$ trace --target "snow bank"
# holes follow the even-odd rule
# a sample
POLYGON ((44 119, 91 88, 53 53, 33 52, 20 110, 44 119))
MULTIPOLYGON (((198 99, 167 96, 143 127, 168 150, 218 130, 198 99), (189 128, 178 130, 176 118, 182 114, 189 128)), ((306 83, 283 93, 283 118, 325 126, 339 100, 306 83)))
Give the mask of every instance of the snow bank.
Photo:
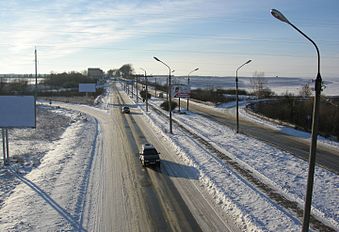
POLYGON ((41 164, 26 175, 22 175, 22 167, 17 165, 12 165, 6 170, 7 174, 15 177, 18 184, 8 198, 4 201, 0 211, 0 231, 55 231, 59 228, 66 230, 77 230, 81 229, 80 222, 84 205, 85 194, 88 181, 88 174, 94 154, 95 139, 98 131, 98 124, 94 119, 82 116, 78 117, 79 114, 70 113, 74 116, 70 125, 62 135, 60 139, 53 142, 50 147, 49 151, 45 154, 41 160, 41 164))

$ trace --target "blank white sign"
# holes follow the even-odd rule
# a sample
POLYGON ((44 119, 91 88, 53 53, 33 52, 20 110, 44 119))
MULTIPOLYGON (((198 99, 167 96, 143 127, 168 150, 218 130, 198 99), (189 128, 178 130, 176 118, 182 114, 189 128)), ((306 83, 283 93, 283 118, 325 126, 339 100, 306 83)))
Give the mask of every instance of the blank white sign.
POLYGON ((36 117, 35 104, 35 100, 34 96, 0 96, 0 128, 36 128, 36 117))
POLYGON ((79 83, 79 92, 96 92, 96 83, 79 83))

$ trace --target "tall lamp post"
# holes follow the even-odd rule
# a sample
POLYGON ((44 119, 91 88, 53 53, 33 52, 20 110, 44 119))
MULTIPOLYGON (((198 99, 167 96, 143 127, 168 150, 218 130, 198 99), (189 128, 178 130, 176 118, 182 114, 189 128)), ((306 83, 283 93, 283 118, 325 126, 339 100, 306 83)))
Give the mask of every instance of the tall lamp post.
POLYGON ((131 86, 132 98, 133 100, 134 94, 134 81, 136 80, 131 80, 131 86))
POLYGON ((156 92, 157 86, 157 79, 158 78, 154 77, 154 92, 155 98, 157 96, 156 92))
POLYGON ((313 106, 312 128, 311 137, 310 151, 309 158, 309 167, 306 193, 304 210, 303 219, 302 231, 305 232, 309 231, 309 226, 311 210, 313 188, 315 167, 316 156, 317 142, 318 129, 319 115, 319 110, 321 90, 322 79, 320 73, 320 55, 319 50, 315 42, 289 21, 282 13, 275 9, 272 9, 271 12, 272 16, 283 22, 288 24, 291 26, 313 44, 316 49, 317 55, 317 74, 315 82, 315 94, 313 106))
MULTIPOLYGON (((169 87, 169 79, 167 79, 166 83, 167 87, 167 91, 166 96, 167 101, 169 101, 169 92, 168 92, 170 88, 169 87)), ((171 70, 171 73, 174 73, 175 71, 176 70, 171 70)))
POLYGON ((146 112, 148 112, 148 80, 146 72, 146 70, 142 68, 139 68, 144 71, 145 78, 146 84, 146 112))
POLYGON ((136 76, 135 80, 135 84, 136 96, 136 100, 138 104, 138 76, 136 76))
POLYGON ((169 117, 170 123, 169 121, 170 127, 170 131, 171 135, 173 133, 172 130, 172 117, 171 100, 171 72, 172 72, 170 67, 165 63, 156 57, 153 57, 155 60, 163 64, 167 67, 169 71, 168 82, 168 93, 169 101, 168 99, 169 109, 169 117))
POLYGON ((244 63, 240 66, 237 68, 236 73, 236 80, 235 78, 236 84, 236 133, 239 133, 239 107, 238 90, 238 70, 244 66, 245 65, 251 62, 253 60, 248 60, 248 61, 244 63))
MULTIPOLYGON (((197 68, 193 70, 188 74, 187 84, 190 89, 190 74, 194 72, 199 70, 199 68, 197 68)), ((189 100, 190 96, 188 96, 186 106, 188 112, 189 110, 189 100)))

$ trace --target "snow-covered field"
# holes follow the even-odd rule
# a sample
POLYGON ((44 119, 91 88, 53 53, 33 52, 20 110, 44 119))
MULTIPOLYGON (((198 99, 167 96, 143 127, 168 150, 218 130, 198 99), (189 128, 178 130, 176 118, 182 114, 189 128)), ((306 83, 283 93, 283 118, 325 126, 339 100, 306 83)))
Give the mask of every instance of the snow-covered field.
POLYGON ((9 131, 10 155, 13 159, 11 165, 0 169, 0 231, 38 231, 79 230, 81 227, 82 211, 86 194, 85 189, 88 180, 91 162, 95 152, 93 148, 97 134, 97 124, 95 119, 67 110, 40 106, 38 112, 37 129, 28 129, 24 130, 14 129, 9 131))
MULTIPOLYGON (((10 130, 10 147, 11 157, 15 157, 10 167, 0 167, 0 231, 36 231, 77 230, 81 229, 86 193, 85 189, 88 181, 92 161, 95 154, 95 146, 96 138, 100 132, 98 124, 95 119, 72 111, 47 107, 40 107, 41 111, 37 130, 10 130)), ((182 162, 198 170, 202 188, 207 189, 218 205, 246 231, 300 231, 301 222, 299 217, 294 213, 283 207, 271 199, 216 155, 212 153, 188 134, 174 125, 174 135, 167 134, 168 120, 153 111, 146 113, 143 104, 139 102, 139 106, 161 140, 174 148, 182 162)), ((198 115, 190 113, 186 115, 174 114, 174 119, 184 127, 209 141, 215 149, 225 154, 243 168, 249 170, 261 181, 288 199, 302 206, 303 203, 308 163, 280 150, 254 139, 234 132, 230 129, 208 120, 198 115)), ((313 213, 324 223, 339 231, 339 202, 339 179, 337 175, 321 168, 316 169, 313 207, 313 213)), ((106 110, 109 105, 103 96, 103 104, 96 106, 106 110)), ((154 98, 150 103, 157 109, 161 101, 154 98)))

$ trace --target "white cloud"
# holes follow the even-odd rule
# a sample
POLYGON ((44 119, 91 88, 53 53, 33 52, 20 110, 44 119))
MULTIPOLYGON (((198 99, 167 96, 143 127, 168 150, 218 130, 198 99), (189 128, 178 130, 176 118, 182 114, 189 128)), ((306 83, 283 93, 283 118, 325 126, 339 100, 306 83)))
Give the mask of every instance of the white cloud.
MULTIPOLYGON (((126 3, 107 1, 56 1, 52 2, 42 1, 35 1, 33 5, 23 5, 22 2, 13 3, 7 7, 8 12, 7 16, 14 15, 10 24, 4 26, 0 43, 10 43, 8 56, 17 61, 28 55, 35 46, 43 48, 43 52, 40 57, 48 60, 69 55, 88 47, 93 47, 97 48, 101 46, 114 45, 115 42, 126 40, 134 37, 143 37, 149 34, 169 31, 174 28, 176 24, 185 21, 207 16, 206 12, 201 14, 205 7, 201 6, 205 1, 160 1, 149 3, 126 3)), ((213 15, 217 12, 213 11, 213 15)))
MULTIPOLYGON (((266 1, 252 2, 217 0, 208 1, 202 0, 195 0, 119 1, 108 0, 104 1, 77 0, 51 1, 19 1, 0 2, 1 13, 0 18, 0 25, 2 29, 0 33, 0 72, 28 72, 31 68, 34 46, 38 47, 40 63, 46 64, 43 71, 55 70, 56 62, 77 61, 72 67, 76 70, 79 66, 88 65, 91 60, 87 57, 93 57, 92 61, 106 67, 110 65, 107 59, 113 59, 123 62, 138 62, 151 56, 152 50, 158 51, 159 55, 166 53, 174 60, 196 60, 206 66, 206 73, 214 71, 223 74, 225 69, 221 64, 219 69, 214 68, 212 60, 217 59, 220 64, 227 62, 230 56, 241 57, 247 52, 253 55, 264 55, 270 51, 258 51, 262 48, 271 47, 280 47, 273 43, 282 40, 284 45, 291 37, 282 38, 280 33, 264 29, 266 25, 262 25, 263 19, 252 18, 248 13, 255 9, 256 5, 262 10, 269 5, 266 1), (99 55, 100 49, 117 54, 119 50, 123 57, 110 57, 103 55, 106 59, 101 61, 99 55), (233 25, 237 25, 239 17, 242 21, 241 26, 248 30, 236 31, 233 25), (256 25, 263 30, 261 34, 246 25, 256 25), (188 30, 191 27, 200 29, 200 33, 195 34, 188 30), (218 31, 215 24, 221 25, 226 22, 225 26, 218 31), (190 55, 174 51, 192 51, 190 55), (208 31, 212 27, 214 35, 208 31), (242 51, 243 46, 248 50, 242 51), (201 51, 200 54, 193 51, 201 51), (201 29, 206 29, 206 33, 201 29), (235 51, 240 51, 237 55, 235 51)), ((289 50, 284 53, 289 55, 289 50)), ((275 67, 267 67, 271 70, 275 67)), ((295 36, 297 42, 299 37, 295 36)), ((263 60, 268 59, 262 56, 263 60)), ((272 17, 267 13, 267 17, 272 17)))

